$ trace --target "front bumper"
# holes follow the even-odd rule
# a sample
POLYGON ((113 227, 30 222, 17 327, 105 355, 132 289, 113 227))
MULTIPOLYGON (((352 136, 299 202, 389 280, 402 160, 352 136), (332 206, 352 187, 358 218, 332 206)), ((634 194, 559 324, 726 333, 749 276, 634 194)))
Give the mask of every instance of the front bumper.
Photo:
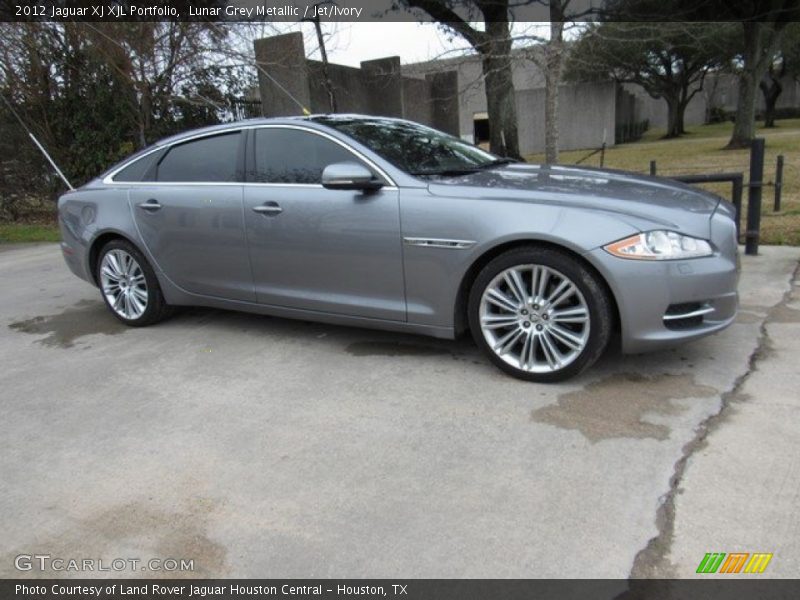
POLYGON ((711 257, 673 261, 643 261, 620 259, 599 248, 594 250, 586 256, 602 273, 614 293, 620 311, 622 351, 626 353, 638 353, 667 348, 714 333, 730 325, 735 319, 738 306, 737 284, 738 280, 737 258, 738 254, 734 222, 726 215, 716 212, 711 219, 711 241, 717 251, 711 257))

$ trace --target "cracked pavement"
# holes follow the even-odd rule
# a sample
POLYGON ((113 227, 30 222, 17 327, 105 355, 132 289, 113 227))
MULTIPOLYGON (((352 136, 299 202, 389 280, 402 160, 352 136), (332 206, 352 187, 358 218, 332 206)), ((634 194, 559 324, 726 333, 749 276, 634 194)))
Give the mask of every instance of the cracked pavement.
POLYGON ((758 303, 758 296, 749 298, 755 310, 763 317, 758 347, 752 356, 749 369, 726 399, 723 409, 708 425, 688 459, 679 482, 670 531, 673 546, 661 557, 661 567, 681 576, 691 570, 691 557, 710 552, 762 552, 774 555, 762 576, 777 578, 796 578, 800 570, 800 523, 797 512, 800 501, 800 349, 800 271, 798 267, 780 303, 758 303))
MULTIPOLYGON (((457 342, 208 310, 185 310, 168 322, 146 329, 127 329, 106 312, 97 290, 69 274, 55 244, 8 248, 0 253, 0 362, 0 451, 1 577, 44 577, 54 572, 16 572, 13 557, 38 552, 66 558, 194 558, 196 577, 564 577, 579 571, 584 578, 691 577, 705 551, 775 552, 766 574, 786 576, 798 573, 798 425, 799 299, 789 291, 800 248, 764 247, 759 257, 743 257, 741 316, 727 331, 674 350, 639 356, 608 355, 579 378, 558 385, 536 385, 511 379, 489 365, 468 339, 457 342)), ((154 572, 120 572, 118 576, 159 576, 154 572)))

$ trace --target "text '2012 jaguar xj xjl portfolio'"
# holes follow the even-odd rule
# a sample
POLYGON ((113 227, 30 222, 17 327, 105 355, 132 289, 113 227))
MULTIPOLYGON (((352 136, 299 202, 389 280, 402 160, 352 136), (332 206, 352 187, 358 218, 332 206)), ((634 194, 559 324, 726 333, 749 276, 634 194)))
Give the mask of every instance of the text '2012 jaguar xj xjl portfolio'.
POLYGON ((532 381, 557 381, 575 375, 596 361, 616 332, 623 352, 634 353, 663 348, 718 331, 733 322, 737 308, 737 243, 733 206, 711 194, 670 181, 605 170, 522 164, 497 157, 457 138, 409 121, 354 115, 324 115, 298 118, 262 119, 216 126, 164 139, 58 200, 63 254, 73 273, 99 287, 110 310, 120 321, 133 326, 151 325, 167 316, 172 306, 195 305, 452 338, 468 330, 493 363, 512 375, 532 381))

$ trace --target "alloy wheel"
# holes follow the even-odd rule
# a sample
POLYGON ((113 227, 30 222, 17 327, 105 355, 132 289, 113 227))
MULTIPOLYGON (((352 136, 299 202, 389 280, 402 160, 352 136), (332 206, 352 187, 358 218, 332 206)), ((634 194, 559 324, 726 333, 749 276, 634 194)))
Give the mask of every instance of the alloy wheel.
POLYGON ((100 275, 102 291, 109 305, 116 314, 127 320, 135 320, 141 317, 147 308, 149 295, 145 276, 141 267, 132 255, 122 249, 112 249, 103 256, 100 269, 100 275))
POLYGON ((579 357, 588 343, 591 323, 589 307, 579 288, 566 275, 550 267, 534 264, 522 264, 505 269, 492 279, 484 290, 480 300, 479 317, 482 335, 493 352, 510 366, 531 373, 553 373, 566 367, 579 357))

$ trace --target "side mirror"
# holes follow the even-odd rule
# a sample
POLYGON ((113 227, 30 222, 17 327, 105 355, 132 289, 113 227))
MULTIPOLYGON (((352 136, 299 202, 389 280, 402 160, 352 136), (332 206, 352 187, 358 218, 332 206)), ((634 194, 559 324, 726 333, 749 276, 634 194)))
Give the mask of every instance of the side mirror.
POLYGON ((383 182, 376 178, 370 170, 360 164, 352 162, 342 162, 329 165, 322 171, 321 182, 324 188, 335 190, 355 190, 370 191, 379 189, 383 186, 383 182))

